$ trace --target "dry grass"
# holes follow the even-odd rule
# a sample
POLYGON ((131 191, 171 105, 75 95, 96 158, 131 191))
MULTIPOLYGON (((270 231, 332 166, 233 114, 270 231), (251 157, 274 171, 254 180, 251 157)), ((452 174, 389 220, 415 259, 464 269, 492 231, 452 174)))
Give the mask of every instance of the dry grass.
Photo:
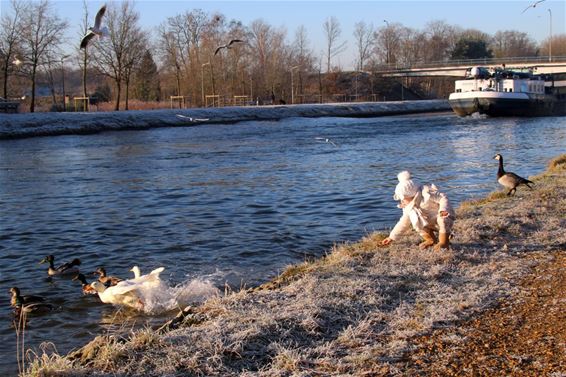
POLYGON ((551 160, 548 165, 547 170, 548 172, 553 173, 557 173, 564 172, 566 169, 566 154, 563 154, 551 160))
POLYGON ((118 337, 100 339, 80 355, 44 359, 41 354, 28 370, 28 375, 41 375, 42 371, 58 370, 68 374, 111 375, 262 376, 312 376, 347 375, 404 376, 402 356, 413 347, 414 337, 438 327, 451 326, 484 310, 513 292, 515 282, 530 269, 525 255, 554 251, 566 246, 565 225, 566 200, 562 192, 566 181, 565 156, 560 156, 549 168, 547 173, 535 177, 535 190, 520 190, 514 198, 497 193, 482 201, 467 204, 458 211, 453 250, 446 252, 420 251, 416 234, 387 248, 379 246, 384 234, 372 233, 356 244, 337 245, 324 258, 290 267, 277 279, 256 289, 242 290, 209 300, 191 314, 180 328, 160 334, 144 329, 130 335, 129 340, 121 341, 118 337))

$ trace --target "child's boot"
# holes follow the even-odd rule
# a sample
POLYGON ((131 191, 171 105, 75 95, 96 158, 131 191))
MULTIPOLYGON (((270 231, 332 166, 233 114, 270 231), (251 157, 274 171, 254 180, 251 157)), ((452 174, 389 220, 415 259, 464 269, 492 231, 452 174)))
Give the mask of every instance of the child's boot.
POLYGON ((447 233, 439 233, 439 242, 434 246, 434 250, 436 251, 440 251, 442 249, 449 249, 450 247, 449 234, 447 233))
POLYGON ((436 241, 435 237, 433 232, 428 230, 423 230, 420 234, 424 241, 419 244, 419 249, 423 250, 431 246, 433 246, 436 241))

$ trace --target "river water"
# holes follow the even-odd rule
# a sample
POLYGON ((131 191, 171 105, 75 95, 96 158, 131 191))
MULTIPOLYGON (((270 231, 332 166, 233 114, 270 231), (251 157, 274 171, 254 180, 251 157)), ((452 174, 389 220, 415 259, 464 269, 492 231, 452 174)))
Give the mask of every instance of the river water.
MULTIPOLYGON (((102 265, 112 274, 127 278, 134 264, 146 272, 161 265, 166 267, 163 277, 173 285, 189 282, 208 282, 220 288, 256 285, 275 276, 290 264, 324 254, 335 242, 354 241, 371 232, 392 227, 400 213, 392 197, 398 171, 409 168, 419 183, 433 182, 456 203, 499 189, 496 181, 497 161, 493 160, 495 152, 504 155, 507 169, 526 177, 543 171, 548 159, 566 151, 566 118, 459 118, 450 113, 361 119, 339 118, 298 118, 275 121, 103 133, 97 135, 48 137, 0 141, 0 341, 0 374, 16 374, 16 332, 13 328, 8 289, 17 285, 24 294, 43 294, 57 309, 46 315, 30 318, 25 332, 25 346, 36 349, 42 341, 52 342, 59 353, 65 353, 106 330, 118 327, 126 319, 112 306, 99 304, 97 297, 83 297, 77 282, 59 278, 47 278, 46 267, 37 263, 46 255, 55 254, 57 264, 79 257, 82 261, 81 270, 87 273, 102 265)), ((167 316, 130 315, 126 324, 162 321, 167 316)))

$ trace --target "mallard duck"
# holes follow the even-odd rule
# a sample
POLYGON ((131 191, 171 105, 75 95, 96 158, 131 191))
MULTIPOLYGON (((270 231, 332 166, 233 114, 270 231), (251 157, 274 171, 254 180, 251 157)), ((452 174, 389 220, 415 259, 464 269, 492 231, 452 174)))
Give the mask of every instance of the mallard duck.
POLYGON ((22 305, 43 302, 45 301, 43 297, 32 295, 21 296, 20 291, 18 287, 12 287, 11 289, 10 287, 11 299, 11 304, 14 308, 17 304, 24 304, 22 305))
POLYGON ((138 291, 139 285, 133 284, 123 284, 126 282, 121 282, 115 286, 107 287, 102 283, 98 281, 95 281, 90 284, 97 292, 101 301, 105 303, 128 306, 139 310, 143 310, 144 304, 140 297, 140 295, 138 291))
POLYGON ((31 295, 21 296, 19 288, 15 287, 10 288, 11 298, 11 306, 14 307, 16 315, 22 314, 22 311, 26 313, 35 313, 48 311, 52 309, 52 305, 44 302, 44 298, 39 296, 31 295))
POLYGON ((104 267, 98 267, 94 272, 94 274, 99 274, 98 281, 102 283, 106 286, 108 287, 117 285, 118 283, 122 281, 123 280, 119 278, 114 276, 108 276, 106 275, 106 271, 104 267))
POLYGON ((97 291, 86 281, 86 277, 82 274, 80 273, 75 276, 72 280, 78 280, 82 285, 82 290, 83 294, 87 295, 88 294, 92 295, 97 294, 97 291))
POLYGON ((499 166, 497 174, 497 179, 500 184, 505 187, 509 189, 506 195, 514 195, 517 187, 521 185, 525 185, 531 189, 533 188, 529 185, 535 183, 522 177, 521 177, 514 173, 505 171, 503 165, 503 158, 501 154, 496 154, 493 158, 499 161, 499 166))
POLYGON ((49 255, 39 262, 40 264, 45 263, 49 263, 48 274, 49 276, 61 275, 76 274, 80 272, 78 266, 82 263, 77 257, 70 262, 64 264, 56 268, 54 266, 54 255, 49 255))

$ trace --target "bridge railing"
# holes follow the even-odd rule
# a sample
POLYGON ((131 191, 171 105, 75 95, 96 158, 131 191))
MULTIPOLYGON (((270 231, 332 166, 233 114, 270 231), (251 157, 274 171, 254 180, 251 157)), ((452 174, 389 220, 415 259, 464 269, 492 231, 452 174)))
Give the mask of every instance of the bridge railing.
POLYGON ((529 56, 531 57, 519 57, 497 58, 468 59, 462 60, 448 60, 425 63, 416 63, 412 65, 399 63, 393 64, 386 64, 380 65, 380 70, 386 70, 391 71, 409 69, 430 68, 459 66, 464 66, 468 65, 471 66, 513 64, 528 64, 555 63, 566 62, 566 56, 554 56, 550 60, 548 56, 539 56, 535 57, 529 56))

